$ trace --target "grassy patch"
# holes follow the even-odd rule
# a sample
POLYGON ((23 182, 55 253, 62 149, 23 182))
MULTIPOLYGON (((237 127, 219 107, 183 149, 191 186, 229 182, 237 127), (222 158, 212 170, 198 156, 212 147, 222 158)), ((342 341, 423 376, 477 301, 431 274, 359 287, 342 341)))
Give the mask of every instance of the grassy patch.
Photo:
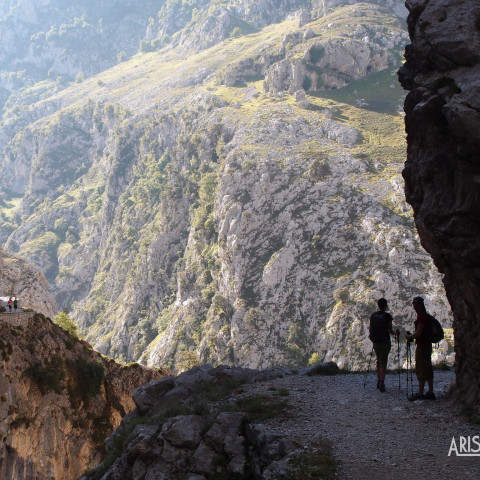
POLYGON ((381 113, 394 114, 398 113, 401 107, 405 93, 394 75, 388 69, 383 71, 369 75, 366 78, 358 80, 347 86, 339 89, 334 90, 322 91, 317 95, 339 102, 343 102, 351 105, 360 106, 365 109, 381 113))
POLYGON ((337 473, 339 464, 332 452, 332 447, 331 443, 325 440, 316 440, 306 452, 291 459, 290 462, 291 467, 284 480, 326 480, 338 478, 337 473))
POLYGON ((279 390, 278 388, 277 395, 280 396, 285 397, 290 395, 290 393, 288 389, 284 388, 280 388, 279 390))
POLYGON ((287 401, 278 399, 268 395, 257 395, 238 399, 237 399, 234 405, 226 405, 222 407, 222 411, 235 411, 247 413, 247 420, 250 422, 255 422, 262 421, 282 416, 285 416, 291 407, 287 401))

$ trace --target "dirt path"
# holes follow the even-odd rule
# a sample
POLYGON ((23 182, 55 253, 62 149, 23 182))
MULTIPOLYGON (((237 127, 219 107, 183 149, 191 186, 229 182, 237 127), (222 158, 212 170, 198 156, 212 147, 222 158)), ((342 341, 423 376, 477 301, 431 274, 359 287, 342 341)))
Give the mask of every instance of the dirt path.
POLYGON ((448 455, 453 437, 459 448, 460 437, 480 435, 480 426, 468 424, 457 415, 448 393, 454 377, 453 372, 435 372, 435 390, 439 399, 435 401, 423 401, 409 402, 406 398, 406 376, 402 373, 400 393, 398 387, 398 376, 388 375, 386 380, 387 392, 381 393, 375 388, 376 380, 374 373, 368 375, 366 389, 363 385, 365 376, 356 374, 329 376, 288 375, 283 378, 249 386, 246 390, 257 393, 266 392, 273 387, 289 389, 288 399, 293 407, 293 417, 281 423, 270 420, 269 430, 293 438, 301 438, 306 444, 318 437, 327 438, 333 442, 335 456, 341 461, 340 478, 346 480, 380 479, 405 480, 419 479, 423 480, 480 479, 480 456, 473 457, 448 455))

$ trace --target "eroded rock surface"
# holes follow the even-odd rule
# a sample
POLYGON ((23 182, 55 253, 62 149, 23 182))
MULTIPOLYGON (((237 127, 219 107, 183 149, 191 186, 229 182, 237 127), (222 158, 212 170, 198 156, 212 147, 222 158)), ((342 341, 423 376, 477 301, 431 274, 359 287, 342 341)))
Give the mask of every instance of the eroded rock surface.
MULTIPOLYGON (((223 365, 215 368, 209 364, 189 370, 176 377, 169 377, 157 380, 139 388, 132 395, 138 408, 125 418, 119 427, 106 441, 108 454, 106 459, 113 457, 112 461, 107 461, 82 480, 137 478, 148 479, 175 479, 204 480, 208 478, 246 478, 269 479, 278 478, 279 468, 286 470, 288 457, 302 450, 300 443, 277 434, 271 434, 265 426, 252 420, 252 415, 233 402, 232 393, 236 399, 243 391, 243 386, 262 381, 274 381, 285 376, 286 370, 257 371, 243 368, 232 368, 223 365), (183 392, 181 401, 178 396, 179 390, 183 392)), ((274 410, 281 398, 264 396, 257 397, 258 406, 265 401, 271 402, 271 406, 274 410)))
POLYGON ((0 353, 1 357, 0 384, 0 478, 12 480, 28 480, 38 478, 53 480, 72 480, 78 478, 83 472, 103 459, 104 455, 103 440, 120 422, 123 416, 135 408, 131 395, 135 388, 160 376, 160 372, 146 369, 138 365, 122 366, 92 351, 88 343, 76 339, 39 313, 21 313, 14 315, 5 313, 0 315, 0 353))
POLYGON ((470 404, 480 405, 480 351, 478 337, 478 313, 480 309, 479 285, 480 281, 480 28, 480 4, 474 0, 410 0, 405 3, 410 11, 408 23, 412 44, 406 48, 406 63, 399 73, 402 85, 410 91, 405 102, 408 156, 403 175, 406 182, 406 196, 414 211, 416 224, 422 243, 443 275, 446 292, 454 313, 454 321, 457 385, 459 398, 470 404))
POLYGON ((339 374, 334 363, 317 364, 309 369, 256 371, 238 368, 202 366, 168 379, 155 381, 136 390, 134 396, 138 409, 123 420, 121 426, 106 440, 110 461, 95 469, 89 480, 111 480, 136 479, 201 480, 223 478, 264 480, 328 478, 318 473, 340 461, 335 478, 373 479, 380 478, 388 471, 388 478, 394 480, 412 478, 423 466, 427 455, 431 465, 421 476, 426 480, 446 478, 478 478, 480 467, 475 458, 458 457, 453 454, 445 461, 453 435, 457 442, 461 435, 475 435, 475 426, 467 424, 461 416, 453 414, 450 389, 455 374, 451 371, 435 371, 436 401, 422 400, 410 403, 406 398, 407 388, 406 375, 388 374, 386 379, 387 391, 381 394, 375 387, 376 377, 374 371, 367 375, 339 374), (177 389, 183 389, 187 394, 181 401, 167 397, 177 389), (262 406, 268 406, 268 415, 261 415, 262 406))
POLYGON ((34 267, 25 260, 9 251, 0 248, 0 295, 11 295, 19 298, 19 306, 29 308, 48 317, 53 318, 57 311, 56 301, 50 291, 50 287, 43 273, 34 267))

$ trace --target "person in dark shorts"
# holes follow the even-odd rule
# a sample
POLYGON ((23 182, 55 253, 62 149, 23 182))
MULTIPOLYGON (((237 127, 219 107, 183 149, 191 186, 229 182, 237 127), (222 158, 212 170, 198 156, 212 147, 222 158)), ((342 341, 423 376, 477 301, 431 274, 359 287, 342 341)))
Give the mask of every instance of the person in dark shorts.
POLYGON ((373 343, 373 350, 375 351, 377 362, 377 387, 381 392, 385 392, 385 378, 388 360, 388 356, 391 349, 390 335, 397 335, 392 326, 392 316, 385 311, 388 309, 388 304, 386 298, 380 298, 377 302, 379 310, 371 315, 370 319, 369 336, 370 339, 373 343))
POLYGON ((433 389, 433 370, 431 358, 432 350, 432 344, 426 339, 424 335, 429 327, 429 318, 424 303, 424 299, 418 296, 413 298, 412 303, 417 315, 416 319, 414 323, 415 327, 414 333, 406 336, 407 341, 416 340, 415 361, 416 374, 419 384, 419 391, 408 399, 412 401, 423 399, 435 400, 436 398, 433 389), (427 382, 429 387, 428 393, 424 394, 424 390, 425 382, 427 382))

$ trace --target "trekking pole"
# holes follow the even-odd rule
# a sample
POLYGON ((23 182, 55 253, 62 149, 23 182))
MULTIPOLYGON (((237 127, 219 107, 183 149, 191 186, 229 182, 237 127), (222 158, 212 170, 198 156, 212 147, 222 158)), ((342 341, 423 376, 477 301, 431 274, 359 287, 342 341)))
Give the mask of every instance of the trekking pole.
POLYGON ((398 375, 399 391, 400 393, 401 387, 401 383, 400 374, 401 376, 400 357, 399 349, 400 343, 400 333, 399 329, 396 330, 397 342, 397 351, 398 371, 398 375))
POLYGON ((410 343, 407 339, 406 359, 406 378, 407 390, 406 395, 408 400, 409 392, 409 361, 410 347, 410 343))
POLYGON ((411 391, 412 397, 414 393, 413 380, 412 362, 411 344, 410 347, 409 351, 410 357, 410 381, 411 391))
POLYGON ((364 377, 364 389, 366 386, 367 376, 369 372, 372 358, 373 354, 373 344, 372 346, 372 351, 371 349, 370 357, 368 365, 367 370, 364 377))
POLYGON ((409 396, 409 386, 408 388, 409 380, 409 372, 410 374, 410 385, 412 397, 413 395, 413 380, 412 365, 411 346, 411 342, 407 340, 407 399, 409 396))

